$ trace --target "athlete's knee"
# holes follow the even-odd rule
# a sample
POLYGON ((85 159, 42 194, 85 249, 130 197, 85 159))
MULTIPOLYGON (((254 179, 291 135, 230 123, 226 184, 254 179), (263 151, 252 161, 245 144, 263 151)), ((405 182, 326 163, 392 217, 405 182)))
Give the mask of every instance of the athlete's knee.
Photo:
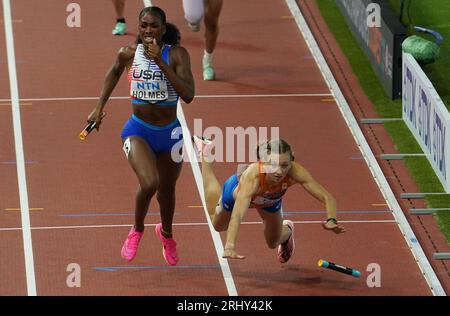
POLYGON ((140 187, 142 191, 148 194, 154 194, 157 190, 159 186, 159 180, 157 176, 154 177, 143 179, 140 181, 140 187))
POLYGON ((224 225, 220 223, 214 223, 213 221, 213 226, 215 230, 215 231, 220 232, 226 231, 228 227, 228 225, 224 225))
POLYGON ((203 16, 203 15, 202 11, 201 13, 197 12, 196 14, 188 13, 185 14, 185 18, 188 22, 192 24, 196 24, 200 23, 201 20, 203 16))
POLYGON ((225 218, 217 213, 215 213, 213 217, 212 215, 212 224, 215 230, 215 231, 220 232, 226 231, 228 229, 229 219, 225 218))
POLYGON ((204 186, 205 197, 212 199, 217 197, 217 196, 221 194, 221 190, 218 190, 217 188, 209 186, 204 186))
POLYGON ((160 197, 175 196, 176 189, 175 182, 174 184, 168 185, 159 185, 157 193, 158 193, 158 198, 160 197))
POLYGON ((221 231, 220 228, 221 228, 216 222, 215 224, 213 220, 213 226, 215 230, 215 231, 220 232, 221 231))

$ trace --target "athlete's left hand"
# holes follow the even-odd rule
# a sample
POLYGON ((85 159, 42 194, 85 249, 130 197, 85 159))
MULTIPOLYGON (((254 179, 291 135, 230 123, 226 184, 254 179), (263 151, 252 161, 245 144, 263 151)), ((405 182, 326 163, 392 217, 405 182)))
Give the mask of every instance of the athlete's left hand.
POLYGON ((147 43, 147 54, 149 58, 154 59, 154 60, 157 64, 161 59, 161 50, 155 39, 153 39, 153 42, 147 43))
POLYGON ((333 231, 334 233, 338 234, 346 232, 346 229, 343 227, 332 221, 327 221, 329 222, 323 222, 322 225, 324 229, 333 231))

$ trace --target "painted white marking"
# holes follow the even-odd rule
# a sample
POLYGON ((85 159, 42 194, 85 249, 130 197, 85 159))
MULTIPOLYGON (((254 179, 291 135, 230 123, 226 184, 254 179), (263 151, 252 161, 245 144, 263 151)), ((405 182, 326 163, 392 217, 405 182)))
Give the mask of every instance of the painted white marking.
POLYGON ((353 114, 318 45, 295 0, 285 0, 291 12, 295 16, 295 20, 330 90, 333 94, 337 104, 346 123, 364 157, 367 164, 380 190, 389 206, 389 208, 393 210, 393 214, 397 221, 399 227, 411 251, 429 286, 432 293, 439 296, 447 296, 442 286, 419 243, 412 243, 411 240, 415 235, 386 179, 353 114))
POLYGON ((27 289, 28 296, 37 296, 34 264, 34 260, 30 224, 29 207, 25 167, 20 111, 19 100, 19 96, 15 57, 13 32, 11 14, 10 0, 3 0, 3 9, 5 30, 7 51, 8 67, 12 108, 13 124, 17 169, 21 215, 22 231, 24 250, 25 266, 27 289))
MULTIPOLYGON (((193 146, 191 140, 191 135, 188 128, 181 103, 178 101, 177 113, 179 121, 182 127, 184 144, 190 159, 189 159, 200 196, 210 232, 212 237, 216 252, 229 296, 237 296, 238 294, 231 272, 227 259, 222 259, 223 247, 219 233, 214 230, 207 211, 204 193, 203 190, 203 183, 201 174, 193 146)), ((151 1, 145 0, 144 1, 145 6, 151 5, 151 1)))
MULTIPOLYGON (((131 226, 128 224, 114 224, 112 225, 95 225, 59 226, 48 226, 32 227, 31 230, 49 230, 72 229, 86 229, 109 228, 128 228, 131 226)), ((344 221, 340 220, 339 223, 353 224, 357 224, 366 223, 375 224, 396 223, 396 220, 352 220, 344 221)), ((174 223, 173 226, 208 226, 211 224, 204 222, 194 222, 190 223, 174 223)), ((292 221, 296 224, 320 224, 324 221, 292 221)), ((11 227, 9 228, 0 228, 0 232, 14 231, 18 231, 23 228, 17 227, 11 227)), ((263 223, 260 221, 255 221, 251 222, 242 222, 241 225, 260 225, 263 223)), ((156 226, 156 224, 145 224, 146 227, 151 227, 156 226)))
POLYGON ((222 258, 223 251, 223 247, 220 235, 213 227, 208 214, 205 199, 203 187, 203 181, 194 148, 192 144, 190 131, 188 129, 182 106, 179 101, 178 106, 178 120, 179 120, 183 130, 183 137, 184 143, 189 159, 200 196, 210 232, 212 237, 216 252, 228 292, 229 296, 237 296, 238 294, 227 259, 222 258))
MULTIPOLYGON (((334 96, 329 93, 318 94, 310 93, 294 93, 292 94, 236 94, 202 95, 197 95, 194 97, 200 99, 204 98, 208 99, 209 98, 269 98, 292 97, 321 97, 334 96)), ((30 101, 83 101, 98 100, 99 97, 85 96, 83 97, 46 97, 28 98, 20 99, 21 102, 30 101)), ((116 97, 110 97, 109 100, 129 100, 130 96, 118 96, 116 97)), ((12 99, 0 99, 0 102, 10 102, 12 99)))

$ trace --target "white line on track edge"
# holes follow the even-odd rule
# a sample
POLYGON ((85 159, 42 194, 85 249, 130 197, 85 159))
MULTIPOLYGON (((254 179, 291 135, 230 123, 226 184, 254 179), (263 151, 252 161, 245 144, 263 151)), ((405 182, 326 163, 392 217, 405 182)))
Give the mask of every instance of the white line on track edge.
POLYGON ((5 31, 7 50, 8 70, 9 74, 10 88, 12 107, 13 124, 15 147, 17 166, 17 172, 21 213, 22 233, 23 239, 25 266, 27 291, 29 296, 37 296, 32 239, 30 225, 29 207, 25 167, 20 111, 19 102, 19 95, 17 79, 17 73, 16 68, 12 22, 10 0, 3 0, 3 7, 5 31))
MULTIPOLYGON (((216 251, 217 256, 228 292, 229 296, 237 296, 238 294, 231 272, 229 265, 227 260, 222 258, 223 248, 222 242, 219 233, 215 231, 210 221, 206 206, 203 188, 203 183, 201 174, 198 163, 191 140, 191 135, 187 125, 181 103, 178 100, 177 115, 182 127, 184 144, 188 154, 194 176, 200 196, 205 214, 216 251)), ((143 0, 145 6, 151 6, 152 4, 150 0, 143 0)))
POLYGON ((433 295, 442 296, 447 296, 443 288, 414 233, 386 179, 353 114, 318 45, 314 37, 295 0, 285 0, 287 5, 295 19, 299 29, 311 52, 322 74, 334 97, 343 117, 359 148, 380 190, 393 213, 404 238, 412 253, 428 284, 433 295))

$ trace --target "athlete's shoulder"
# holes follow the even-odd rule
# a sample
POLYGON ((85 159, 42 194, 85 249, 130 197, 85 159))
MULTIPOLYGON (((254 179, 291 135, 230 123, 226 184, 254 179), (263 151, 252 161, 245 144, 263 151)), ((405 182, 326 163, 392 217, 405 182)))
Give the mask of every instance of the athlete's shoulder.
POLYGON ((258 163, 252 163, 247 167, 240 177, 240 181, 251 182, 256 182, 258 185, 259 183, 259 170, 258 163))
POLYGON ((291 169, 289 171, 288 175, 291 181, 299 183, 301 183, 309 179, 310 175, 306 168, 299 163, 294 161, 293 160, 291 169))
POLYGON ((171 56, 177 58, 181 59, 185 58, 189 58, 189 54, 187 50, 187 49, 182 46, 171 46, 170 53, 171 56))
POLYGON ((245 172, 250 175, 252 176, 256 176, 256 178, 259 174, 259 162, 254 162, 256 163, 252 163, 246 168, 245 172))
POLYGON ((171 52, 178 53, 187 53, 187 49, 183 46, 177 45, 170 45, 170 48, 171 52))
POLYGON ((121 47, 118 52, 118 56, 119 60, 123 61, 127 61, 133 58, 134 58, 135 53, 137 48, 137 45, 133 44, 134 45, 125 46, 121 47))

